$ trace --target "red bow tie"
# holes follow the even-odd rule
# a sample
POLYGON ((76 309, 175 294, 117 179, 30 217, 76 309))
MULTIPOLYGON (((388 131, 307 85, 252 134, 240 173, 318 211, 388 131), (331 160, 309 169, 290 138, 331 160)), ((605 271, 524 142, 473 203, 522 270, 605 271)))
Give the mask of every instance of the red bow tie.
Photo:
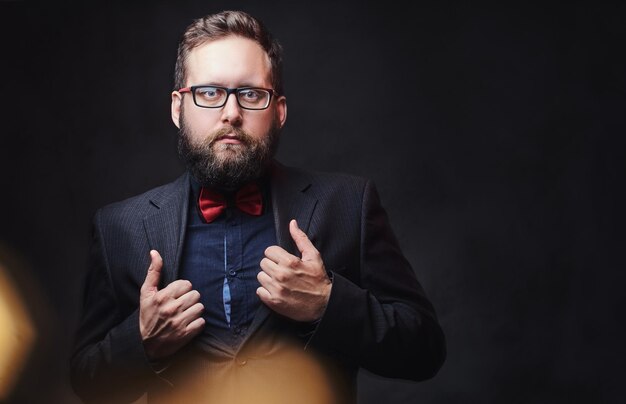
MULTIPOLYGON (((235 199, 235 203, 238 209, 250 215, 259 216, 262 212, 262 195, 257 183, 249 183, 240 189, 236 194, 235 199)), ((227 201, 222 194, 203 187, 201 189, 198 201, 198 205, 206 222, 209 223, 216 219, 227 207, 227 201)))

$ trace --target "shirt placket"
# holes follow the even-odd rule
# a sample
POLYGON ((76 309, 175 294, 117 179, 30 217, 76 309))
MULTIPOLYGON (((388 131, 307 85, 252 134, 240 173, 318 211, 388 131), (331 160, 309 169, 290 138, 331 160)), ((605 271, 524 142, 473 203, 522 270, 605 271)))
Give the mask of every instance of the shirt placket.
POLYGON ((234 210, 228 209, 226 224, 225 241, 225 273, 224 286, 228 286, 230 298, 230 328, 235 340, 238 340, 245 331, 242 327, 246 317, 245 294, 245 287, 241 274, 243 263, 243 249, 242 230, 241 215, 234 210))

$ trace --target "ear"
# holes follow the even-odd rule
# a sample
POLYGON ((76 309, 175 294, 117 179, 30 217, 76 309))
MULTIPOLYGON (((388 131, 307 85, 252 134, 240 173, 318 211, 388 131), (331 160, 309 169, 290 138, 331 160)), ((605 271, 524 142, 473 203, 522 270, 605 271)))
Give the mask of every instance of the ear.
POLYGON ((176 90, 171 93, 171 117, 174 124, 180 129, 180 115, 182 99, 182 94, 176 90))
POLYGON ((287 117, 287 108, 286 97, 284 96, 279 96, 276 101, 276 112, 278 120, 280 124, 280 128, 281 128, 285 125, 287 117))

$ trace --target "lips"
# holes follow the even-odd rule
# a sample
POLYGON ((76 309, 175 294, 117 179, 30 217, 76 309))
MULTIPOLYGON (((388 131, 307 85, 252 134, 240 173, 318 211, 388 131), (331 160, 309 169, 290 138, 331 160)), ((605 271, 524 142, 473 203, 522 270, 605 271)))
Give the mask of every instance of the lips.
POLYGON ((216 142, 218 143, 231 144, 242 144, 243 142, 240 137, 231 135, 225 135, 217 138, 216 142))
POLYGON ((232 145, 249 145, 250 141, 249 137, 241 128, 235 127, 228 125, 214 132, 211 137, 211 144, 232 145))

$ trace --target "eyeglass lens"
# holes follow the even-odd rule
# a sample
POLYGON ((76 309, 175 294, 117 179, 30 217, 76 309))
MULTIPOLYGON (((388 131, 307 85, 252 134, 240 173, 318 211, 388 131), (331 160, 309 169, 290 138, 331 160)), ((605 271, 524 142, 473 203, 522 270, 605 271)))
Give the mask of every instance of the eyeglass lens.
MULTIPOLYGON (((270 98, 270 92, 264 89, 252 88, 243 88, 237 90, 235 93, 240 106, 244 108, 253 109, 263 109, 268 106, 270 98)), ((227 89, 219 87, 204 86, 195 88, 195 101, 199 106, 213 108, 221 107, 226 103, 228 95, 227 89)))

